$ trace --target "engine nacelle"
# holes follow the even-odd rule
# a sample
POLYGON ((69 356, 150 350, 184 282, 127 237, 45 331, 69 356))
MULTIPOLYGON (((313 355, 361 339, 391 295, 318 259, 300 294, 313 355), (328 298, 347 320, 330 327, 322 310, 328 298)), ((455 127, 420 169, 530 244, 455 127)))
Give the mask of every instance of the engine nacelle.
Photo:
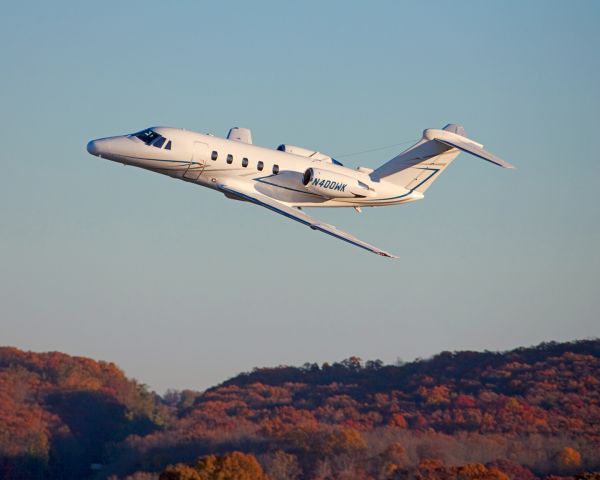
POLYGON ((277 150, 288 153, 318 160, 325 161, 331 161, 331 157, 320 152, 301 147, 296 146, 287 144, 281 144, 277 149, 277 150))
POLYGON ((283 152, 301 156, 328 163, 331 163, 342 166, 340 162, 330 156, 317 151, 305 148, 287 144, 282 144, 278 146, 277 150, 283 152))
POLYGON ((372 192, 367 185, 352 177, 330 171, 313 168, 308 168, 305 172, 303 176, 302 182, 308 191, 329 198, 345 198, 366 197, 372 195, 372 192))

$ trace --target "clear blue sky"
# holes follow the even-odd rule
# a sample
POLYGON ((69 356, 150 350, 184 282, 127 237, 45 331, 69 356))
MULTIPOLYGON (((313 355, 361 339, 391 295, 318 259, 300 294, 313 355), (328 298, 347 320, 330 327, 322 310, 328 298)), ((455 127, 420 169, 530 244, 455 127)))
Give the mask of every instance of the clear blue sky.
MULTIPOLYGON (((0 344, 41 351, 55 350, 117 362, 128 373, 161 392, 168 388, 203 388, 255 366, 333 361, 353 355, 393 362, 455 349, 503 349, 550 340, 567 340, 600 335, 600 167, 596 142, 600 108, 600 2, 210 2, 6 2, 0 18, 0 156, 0 344), (449 122, 462 123, 472 137, 519 168, 511 172, 462 154, 419 203, 364 211, 316 210, 311 213, 402 257, 397 262, 379 258, 250 205, 233 202, 200 187, 92 157, 84 150, 88 139, 133 131, 152 125, 170 125, 224 136, 231 125, 252 128, 256 144, 275 146, 283 142, 314 148, 335 156, 416 139, 426 127, 442 127, 449 122)), ((378 166, 405 146, 340 159, 352 166, 378 166)))

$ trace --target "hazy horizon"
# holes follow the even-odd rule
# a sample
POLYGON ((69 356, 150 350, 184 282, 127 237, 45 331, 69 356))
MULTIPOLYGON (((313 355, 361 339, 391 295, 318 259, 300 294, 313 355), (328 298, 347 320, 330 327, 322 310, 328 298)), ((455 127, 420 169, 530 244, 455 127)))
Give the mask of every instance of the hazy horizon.
POLYGON ((252 367, 342 360, 352 355, 392 363, 432 355, 445 350, 504 350, 541 343, 599 337, 600 225, 600 167, 593 144, 600 107, 599 4, 551 2, 454 3, 382 2, 353 6, 340 2, 289 4, 274 2, 199 5, 195 2, 127 4, 110 1, 99 7, 79 2, 7 4, 0 19, 0 48, 4 67, 0 82, 3 174, 0 178, 0 303, 0 344, 36 351, 57 351, 114 362, 126 372, 161 393, 170 388, 204 389, 252 367), (406 148, 426 128, 439 128, 450 122, 463 124, 469 136, 518 168, 510 172, 462 153, 419 203, 372 209, 312 209, 309 213, 401 257, 396 261, 379 258, 261 209, 167 177, 91 157, 84 148, 91 138, 136 131, 151 125, 167 125, 225 136, 230 126, 250 127, 257 145, 294 144, 323 151, 351 166, 378 166, 406 148))

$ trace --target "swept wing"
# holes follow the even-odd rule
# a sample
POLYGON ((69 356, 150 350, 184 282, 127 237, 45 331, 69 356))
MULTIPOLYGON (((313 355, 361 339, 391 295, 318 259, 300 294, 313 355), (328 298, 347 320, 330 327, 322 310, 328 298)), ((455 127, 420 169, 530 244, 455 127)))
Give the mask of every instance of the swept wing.
POLYGON ((399 258, 370 244, 369 244, 334 226, 319 221, 299 210, 267 196, 254 191, 247 191, 243 187, 220 184, 218 189, 229 196, 233 196, 251 202, 303 224, 314 230, 320 231, 351 244, 382 256, 393 258, 399 258))

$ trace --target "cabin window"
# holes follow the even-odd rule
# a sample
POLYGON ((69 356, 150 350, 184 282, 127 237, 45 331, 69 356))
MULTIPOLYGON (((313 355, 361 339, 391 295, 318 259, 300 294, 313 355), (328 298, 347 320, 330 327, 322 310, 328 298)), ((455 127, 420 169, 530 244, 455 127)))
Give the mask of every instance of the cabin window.
POLYGON ((166 145, 165 148, 167 150, 171 150, 171 141, 169 140, 166 145))
POLYGON ((228 164, 232 164, 233 160, 233 156, 230 154, 227 155, 227 159, 226 161, 228 164))
POLYGON ((264 165, 263 161, 258 161, 257 165, 257 169, 260 171, 262 171, 264 167, 264 165))
POLYGON ((278 174, 279 172, 279 166, 276 164, 274 164, 272 170, 273 174, 278 174))
POLYGON ((242 160, 242 167, 247 167, 248 165, 248 159, 244 157, 242 160))
POLYGON ((216 151, 212 151, 211 158, 214 161, 216 161, 218 157, 218 152, 216 151))

